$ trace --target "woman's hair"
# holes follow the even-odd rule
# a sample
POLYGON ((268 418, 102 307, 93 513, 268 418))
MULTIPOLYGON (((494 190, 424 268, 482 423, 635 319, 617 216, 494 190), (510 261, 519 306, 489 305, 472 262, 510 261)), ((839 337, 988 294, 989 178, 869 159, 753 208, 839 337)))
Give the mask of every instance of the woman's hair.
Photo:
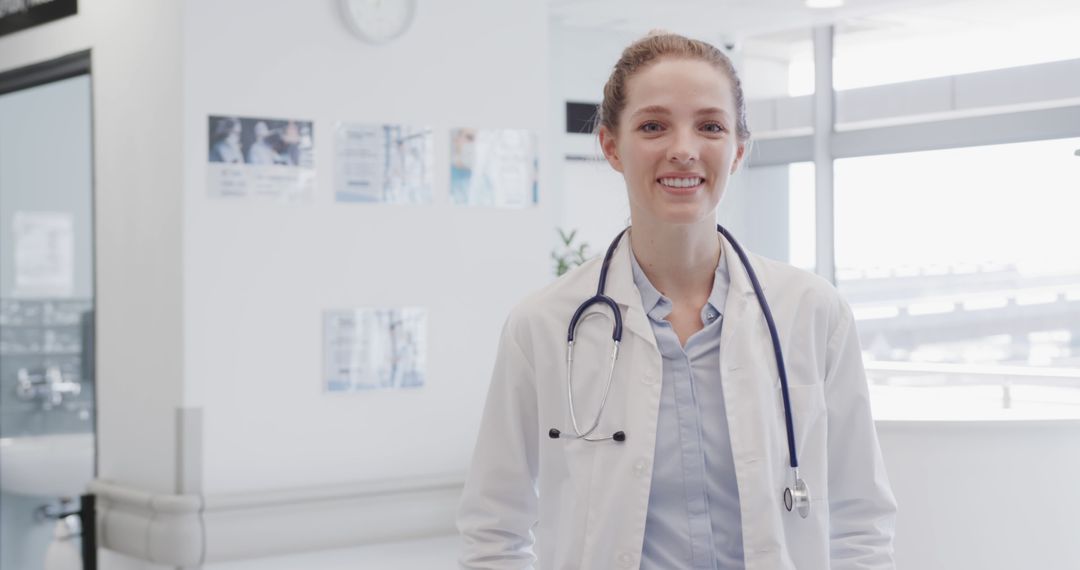
POLYGON ((626 104, 626 84, 631 77, 650 65, 664 58, 694 59, 709 63, 726 75, 732 86, 736 117, 736 136, 741 143, 750 139, 750 132, 747 125, 745 101, 741 83, 731 60, 721 51, 709 43, 662 31, 655 31, 625 48, 615 66, 604 88, 604 95, 596 122, 597 130, 601 125, 616 134, 620 115, 626 104))

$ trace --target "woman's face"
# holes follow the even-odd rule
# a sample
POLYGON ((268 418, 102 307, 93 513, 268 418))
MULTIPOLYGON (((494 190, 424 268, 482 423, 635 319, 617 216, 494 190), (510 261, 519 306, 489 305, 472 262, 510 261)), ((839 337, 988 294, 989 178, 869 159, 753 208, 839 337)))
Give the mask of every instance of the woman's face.
POLYGON ((694 224, 708 218, 710 225, 715 219, 715 211, 729 179, 742 159, 746 147, 736 138, 736 113, 731 83, 724 73, 706 62, 692 59, 661 59, 630 77, 626 85, 626 103, 618 122, 618 135, 602 128, 600 134, 602 148, 610 164, 625 176, 632 217, 675 224, 694 224))

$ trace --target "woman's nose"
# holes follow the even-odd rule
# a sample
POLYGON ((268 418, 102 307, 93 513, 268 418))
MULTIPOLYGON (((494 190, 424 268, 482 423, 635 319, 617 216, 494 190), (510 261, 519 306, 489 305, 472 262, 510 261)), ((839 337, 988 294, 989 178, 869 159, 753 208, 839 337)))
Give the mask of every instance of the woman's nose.
POLYGON ((672 139, 672 143, 668 150, 668 158, 669 162, 684 164, 692 162, 698 158, 698 152, 694 144, 693 135, 685 133, 677 133, 675 137, 672 139))

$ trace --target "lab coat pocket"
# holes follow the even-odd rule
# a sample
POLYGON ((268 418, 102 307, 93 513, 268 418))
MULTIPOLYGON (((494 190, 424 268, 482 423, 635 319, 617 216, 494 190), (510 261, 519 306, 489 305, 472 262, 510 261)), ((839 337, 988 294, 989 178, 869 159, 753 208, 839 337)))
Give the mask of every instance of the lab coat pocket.
POLYGON ((596 451, 596 446, 606 442, 590 442, 575 438, 568 438, 563 441, 564 453, 569 477, 574 483, 575 490, 579 495, 586 494, 588 491, 595 465, 596 451))
POLYGON ((590 521, 590 515, 593 495, 596 482, 597 446, 605 443, 594 443, 578 439, 568 439, 563 442, 567 472, 559 487, 559 519, 556 524, 558 539, 554 547, 555 568, 574 567, 582 556, 590 521))

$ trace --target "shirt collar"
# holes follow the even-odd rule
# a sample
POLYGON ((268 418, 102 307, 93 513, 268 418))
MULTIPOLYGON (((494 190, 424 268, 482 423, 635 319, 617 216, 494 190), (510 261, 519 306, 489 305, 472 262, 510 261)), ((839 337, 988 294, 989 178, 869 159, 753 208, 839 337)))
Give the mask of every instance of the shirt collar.
MULTIPOLYGON (((648 279, 632 251, 628 252, 631 260, 633 276, 633 281, 640 293, 644 311, 652 320, 659 321, 665 319, 670 313, 672 309, 672 303, 655 288, 648 279)), ((728 252, 724 245, 724 240, 720 240, 722 252, 717 266, 712 290, 707 302, 707 306, 703 308, 703 315, 712 310, 719 316, 723 314, 723 310, 730 285, 730 276, 728 264, 728 252)))

